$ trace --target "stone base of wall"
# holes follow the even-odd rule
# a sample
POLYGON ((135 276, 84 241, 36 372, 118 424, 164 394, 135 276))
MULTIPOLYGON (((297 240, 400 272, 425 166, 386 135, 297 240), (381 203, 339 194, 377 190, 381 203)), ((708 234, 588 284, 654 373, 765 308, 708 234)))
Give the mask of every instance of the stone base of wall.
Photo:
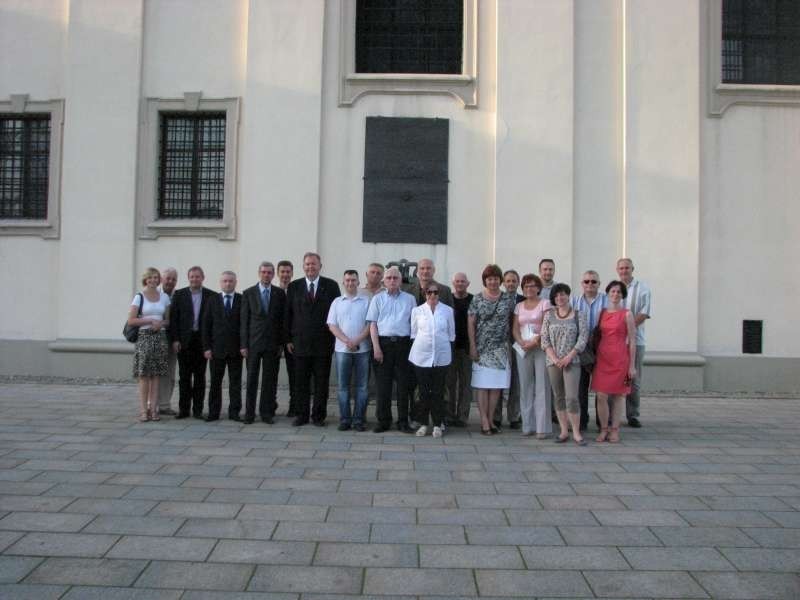
MULTIPOLYGON (((750 392, 792 394, 800 394, 800 358, 780 358, 757 356, 723 357, 704 357, 695 353, 648 352, 645 357, 644 386, 646 392, 668 391, 685 392, 750 392)), ((124 341, 62 339, 54 341, 0 340, 0 376, 43 376, 88 379, 132 380, 131 374, 133 346, 124 341)), ((287 384, 285 370, 282 364, 279 383, 287 384)), ((335 368, 331 376, 335 379, 335 368)))

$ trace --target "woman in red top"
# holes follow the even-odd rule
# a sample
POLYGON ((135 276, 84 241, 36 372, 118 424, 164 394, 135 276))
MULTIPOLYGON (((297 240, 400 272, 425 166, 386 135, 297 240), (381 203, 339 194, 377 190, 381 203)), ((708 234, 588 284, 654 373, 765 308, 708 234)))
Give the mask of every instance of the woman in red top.
POLYGON ((601 336, 596 352, 596 362, 592 377, 592 388, 597 394, 597 412, 602 426, 600 435, 596 438, 597 442, 620 442, 619 427, 625 396, 631 391, 631 382, 635 375, 636 333, 634 320, 632 314, 622 306, 622 301, 627 295, 627 287, 622 281, 612 281, 607 285, 608 306, 601 312, 598 324, 601 336), (611 428, 607 428, 608 418, 608 398, 613 402, 611 428))

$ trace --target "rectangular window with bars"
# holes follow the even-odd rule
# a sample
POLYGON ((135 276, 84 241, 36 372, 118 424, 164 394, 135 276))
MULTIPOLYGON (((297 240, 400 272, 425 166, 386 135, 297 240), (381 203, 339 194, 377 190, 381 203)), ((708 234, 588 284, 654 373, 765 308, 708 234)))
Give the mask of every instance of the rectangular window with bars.
POLYGON ((225 112, 161 112, 160 119, 158 194, 158 213, 160 219, 222 219, 224 206, 226 118, 225 112))
POLYGON ((722 0, 722 56, 722 83, 776 85, 800 85, 800 2, 796 0, 722 0))
POLYGON ((0 114, 0 219, 23 219, 38 220, 47 219, 48 202, 50 148, 50 113, 27 113, 25 114, 0 114))
POLYGON ((457 74, 462 74, 464 0, 357 0, 356 17, 356 72, 361 73, 457 74))

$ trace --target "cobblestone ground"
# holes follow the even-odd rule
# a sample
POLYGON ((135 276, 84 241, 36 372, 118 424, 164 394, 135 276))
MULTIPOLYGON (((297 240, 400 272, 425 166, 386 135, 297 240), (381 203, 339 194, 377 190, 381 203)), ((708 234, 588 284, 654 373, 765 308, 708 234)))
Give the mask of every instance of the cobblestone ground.
POLYGON ((475 423, 468 431, 452 430, 441 440, 391 433, 339 433, 331 416, 327 428, 293 428, 283 416, 273 425, 164 419, 158 423, 136 423, 135 387, 128 385, 50 385, 0 384, 0 598, 62 599, 305 600, 416 598, 800 598, 800 399, 655 397, 643 400, 643 430, 622 429, 622 444, 557 445, 508 432, 489 438, 479 435, 475 423))

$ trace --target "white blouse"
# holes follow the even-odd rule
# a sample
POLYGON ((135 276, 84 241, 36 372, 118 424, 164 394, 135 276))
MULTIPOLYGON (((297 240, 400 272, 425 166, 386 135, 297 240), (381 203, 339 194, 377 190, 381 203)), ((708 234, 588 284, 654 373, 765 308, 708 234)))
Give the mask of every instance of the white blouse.
MULTIPOLYGON (((150 321, 157 320, 163 320, 167 309, 170 305, 170 298, 165 292, 160 292, 159 300, 156 302, 150 302, 142 293, 142 301, 143 299, 141 314, 138 318, 146 319, 150 321)), ((131 305, 138 310, 140 302, 139 293, 132 300, 131 305)), ((145 330, 150 329, 150 325, 145 325, 140 326, 140 330, 145 330)))
POLYGON ((409 354, 409 361, 417 366, 423 367, 444 366, 449 365, 452 359, 451 352, 451 344, 455 339, 454 309, 440 302, 436 306, 435 311, 431 311, 430 307, 426 302, 414 308, 411 314, 411 336, 414 340, 409 354))

